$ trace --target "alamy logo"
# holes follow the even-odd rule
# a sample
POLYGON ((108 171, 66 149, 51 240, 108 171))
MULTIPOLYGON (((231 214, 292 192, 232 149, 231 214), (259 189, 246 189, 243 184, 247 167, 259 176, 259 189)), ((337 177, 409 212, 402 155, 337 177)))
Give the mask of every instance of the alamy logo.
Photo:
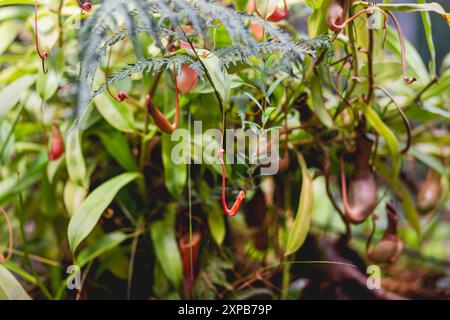
POLYGON ((71 265, 67 267, 66 273, 69 274, 69 275, 66 282, 67 288, 70 290, 75 290, 73 289, 80 290, 81 288, 81 270, 79 266, 75 265, 71 265))
POLYGON ((254 130, 250 129, 245 130, 241 129, 226 129, 222 138, 222 132, 220 129, 208 129, 203 132, 201 121, 195 121, 193 135, 186 129, 178 128, 171 135, 171 140, 174 144, 172 149, 171 158, 174 164, 221 164, 218 158, 219 152, 222 147, 222 139, 224 142, 226 164, 240 164, 257 165, 261 166, 261 175, 273 175, 278 172, 280 159, 279 154, 279 138, 280 134, 278 128, 254 130))
POLYGON ((366 272, 369 276, 367 279, 367 288, 373 290, 380 290, 381 288, 381 270, 379 266, 377 265, 369 265, 367 268, 366 272))

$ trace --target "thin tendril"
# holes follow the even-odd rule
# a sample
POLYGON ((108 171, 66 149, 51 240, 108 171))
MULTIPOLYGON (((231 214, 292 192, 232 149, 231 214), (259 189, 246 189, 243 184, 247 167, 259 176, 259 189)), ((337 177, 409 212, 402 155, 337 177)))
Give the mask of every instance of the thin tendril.
POLYGON ((37 0, 35 0, 34 20, 35 28, 35 44, 37 52, 41 60, 43 73, 46 75, 48 73, 48 69, 45 66, 45 61, 47 60, 48 56, 48 52, 44 51, 42 52, 40 49, 39 45, 38 26, 38 15, 37 17, 38 4, 37 0))
POLYGON ((376 85, 375 88, 378 89, 384 93, 391 101, 394 105, 398 111, 404 123, 406 130, 407 135, 407 139, 405 147, 401 150, 401 153, 404 154, 409 150, 411 143, 411 134, 412 128, 410 123, 406 115, 400 106, 398 105, 393 97, 387 90, 380 86, 376 85))
POLYGON ((405 48, 404 35, 400 25, 398 21, 394 15, 391 12, 387 11, 388 15, 392 18, 396 27, 398 33, 400 44, 401 53, 401 57, 402 73, 404 81, 408 84, 410 84, 415 81, 416 81, 416 78, 409 76, 406 75, 407 71, 406 62, 406 52, 405 48))

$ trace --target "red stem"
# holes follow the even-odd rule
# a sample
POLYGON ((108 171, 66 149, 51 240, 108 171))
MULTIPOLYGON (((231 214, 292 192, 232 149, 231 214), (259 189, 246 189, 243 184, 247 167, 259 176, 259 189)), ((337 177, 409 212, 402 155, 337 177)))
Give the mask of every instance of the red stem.
POLYGON ((366 8, 360 11, 342 23, 343 24, 338 25, 333 22, 332 21, 332 26, 337 29, 342 29, 348 24, 354 20, 361 15, 365 13, 372 13, 374 9, 373 7, 368 7, 370 8, 366 8))
POLYGON ((227 215, 232 216, 236 215, 237 214, 242 203, 245 197, 245 191, 241 190, 231 209, 228 209, 226 201, 225 193, 226 185, 226 173, 225 164, 223 160, 224 149, 220 149, 217 154, 217 157, 221 163, 222 167, 222 205, 224 210, 227 215))
POLYGON ((41 60, 42 64, 42 69, 44 74, 48 74, 48 70, 45 66, 45 61, 47 60, 48 56, 48 52, 44 51, 45 52, 41 52, 39 45, 38 26, 37 20, 38 20, 37 14, 38 4, 37 0, 35 0, 35 10, 34 14, 35 32, 35 44, 37 52, 41 60))
POLYGON ((400 25, 398 21, 394 15, 390 12, 388 10, 388 14, 392 19, 396 27, 398 34, 400 43, 401 55, 402 72, 404 81, 409 84, 417 80, 413 77, 407 76, 406 63, 405 50, 404 35, 400 25))

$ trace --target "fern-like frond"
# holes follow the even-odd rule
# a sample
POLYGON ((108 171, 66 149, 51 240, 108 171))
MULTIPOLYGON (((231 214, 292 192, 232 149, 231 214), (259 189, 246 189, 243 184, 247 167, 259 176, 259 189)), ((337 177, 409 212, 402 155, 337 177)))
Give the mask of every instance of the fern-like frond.
MULTIPOLYGON (((196 62, 188 55, 180 55, 175 55, 165 58, 153 58, 148 60, 135 62, 136 63, 125 66, 113 73, 108 79, 108 83, 111 84, 115 82, 123 80, 130 77, 135 74, 141 75, 150 73, 154 74, 157 72, 167 70, 171 65, 180 66, 183 64, 192 65, 196 62)), ((93 97, 97 95, 102 93, 106 88, 104 84, 94 92, 93 97)), ((197 68, 192 68, 198 72, 199 72, 197 68)))
MULTIPOLYGON (((136 54, 138 62, 126 66, 114 73, 109 80, 109 84, 134 75, 165 70, 172 64, 176 64, 179 69, 182 64, 187 64, 198 73, 203 80, 202 65, 192 57, 183 54, 168 56, 167 48, 163 46, 168 38, 172 41, 185 40, 188 36, 195 41, 210 40, 208 30, 222 25, 232 40, 233 45, 213 51, 226 67, 239 61, 245 63, 251 58, 279 52, 283 56, 279 61, 285 64, 281 69, 293 73, 289 65, 293 63, 300 65, 305 55, 325 54, 328 60, 333 54, 331 42, 325 37, 303 42, 295 43, 289 34, 257 16, 236 11, 232 5, 225 6, 222 1, 210 0, 117 0, 111 1, 103 0, 102 4, 90 18, 85 21, 80 33, 80 57, 82 62, 79 79, 77 107, 78 112, 75 124, 86 114, 92 97, 92 84, 107 48, 126 38, 130 38, 136 54), (139 40, 138 33, 147 33, 160 51, 150 59, 144 59, 145 54, 139 40), (258 43, 249 32, 248 23, 257 23, 263 26, 269 40, 258 43), (186 34, 182 26, 191 26, 195 30, 186 34)), ((104 85, 95 91, 94 96, 104 91, 104 85)))
POLYGON ((298 58, 302 58, 303 55, 308 54, 314 56, 315 54, 315 50, 300 42, 295 44, 291 43, 285 43, 272 39, 263 42, 259 42, 248 46, 237 44, 218 49, 215 53, 223 62, 228 68, 230 63, 236 65, 237 61, 245 63, 248 63, 250 58, 257 57, 264 55, 276 53, 293 55, 298 58))

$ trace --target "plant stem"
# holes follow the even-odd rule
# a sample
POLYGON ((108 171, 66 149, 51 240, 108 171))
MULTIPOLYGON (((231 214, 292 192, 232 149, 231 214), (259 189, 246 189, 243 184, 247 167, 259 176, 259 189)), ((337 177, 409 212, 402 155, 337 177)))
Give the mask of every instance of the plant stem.
POLYGON ((283 300, 287 300, 288 298, 288 293, 290 281, 290 268, 291 264, 289 263, 288 263, 290 259, 289 256, 288 256, 283 266, 282 282, 282 286, 281 299, 283 300))
MULTIPOLYGON (((146 155, 145 149, 147 144, 145 140, 148 133, 148 128, 150 117, 149 112, 145 111, 145 118, 143 132, 141 142, 140 152, 139 169, 140 172, 143 173, 144 165, 145 165, 146 155)), ((159 72, 156 76, 154 81, 148 92, 149 96, 153 96, 155 92, 163 72, 159 72)))
POLYGON ((63 36, 64 36, 63 32, 62 19, 62 10, 64 2, 64 0, 60 0, 57 13, 58 13, 57 17, 58 21, 58 25, 59 35, 58 39, 59 41, 59 47, 62 48, 64 43, 63 36))

